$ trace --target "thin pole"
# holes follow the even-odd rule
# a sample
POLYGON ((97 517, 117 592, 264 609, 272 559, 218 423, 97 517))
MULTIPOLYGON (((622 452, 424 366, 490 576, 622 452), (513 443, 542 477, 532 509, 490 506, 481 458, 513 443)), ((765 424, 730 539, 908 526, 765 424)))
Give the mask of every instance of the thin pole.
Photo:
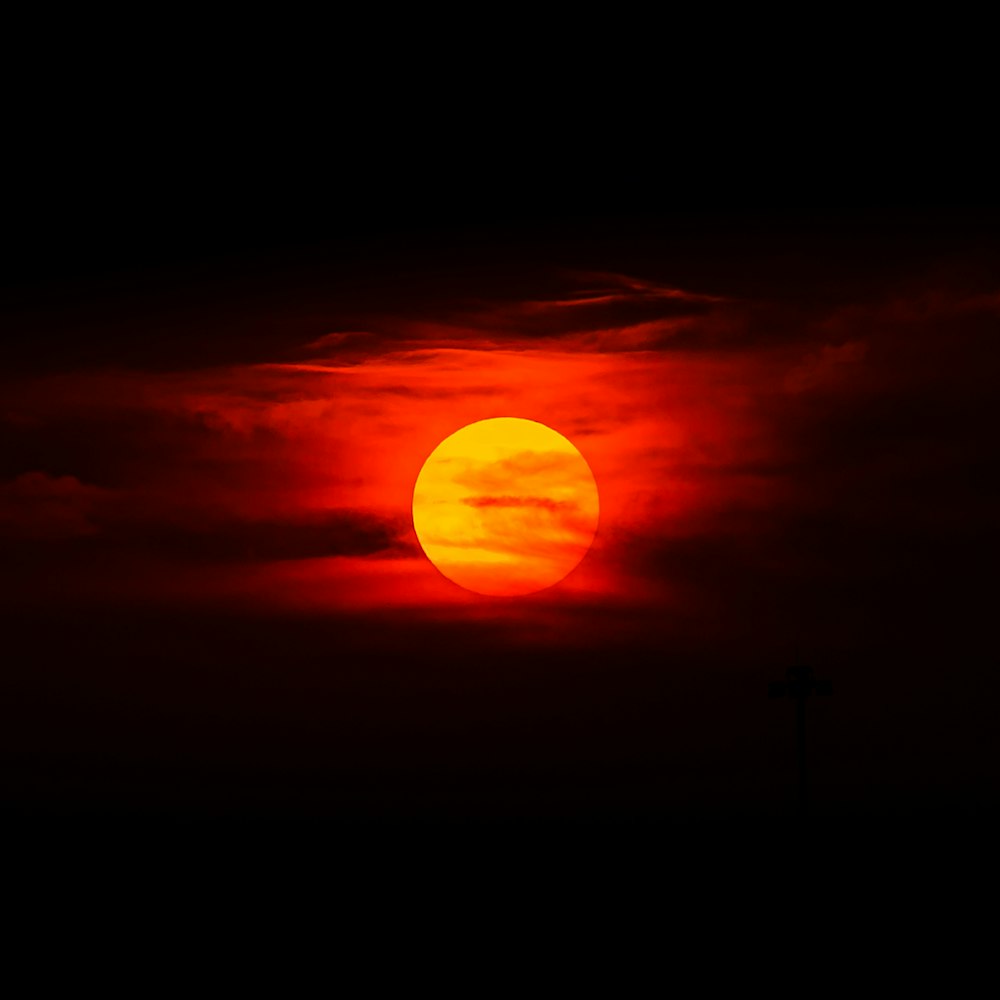
POLYGON ((806 700, 811 693, 822 696, 833 694, 830 680, 817 680, 808 666, 799 665, 788 668, 785 680, 770 682, 769 687, 769 696, 773 698, 789 697, 795 700, 796 719, 797 807, 799 817, 805 819, 809 813, 808 778, 805 733, 805 716, 806 700))
POLYGON ((805 818, 809 813, 808 782, 805 736, 805 710, 806 700, 805 691, 797 693, 796 700, 796 723, 797 745, 798 781, 798 801, 800 817, 805 818))

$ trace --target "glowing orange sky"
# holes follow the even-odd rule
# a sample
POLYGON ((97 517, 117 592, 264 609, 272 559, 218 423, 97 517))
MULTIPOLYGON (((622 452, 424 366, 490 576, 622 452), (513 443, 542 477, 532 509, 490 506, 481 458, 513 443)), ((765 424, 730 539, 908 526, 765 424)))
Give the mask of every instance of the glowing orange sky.
MULTIPOLYGON (((923 377, 923 367, 904 361, 912 308, 893 302, 802 321, 776 307, 736 301, 619 275, 583 275, 569 279, 553 297, 441 305, 419 317, 373 315, 300 344, 272 362, 169 372, 94 370, 25 380, 8 397, 4 419, 27 440, 54 434, 73 462, 38 464, 2 487, 0 519, 14 534, 75 540, 108 539, 100 558, 112 561, 134 548, 148 567, 129 583, 126 572, 86 576, 88 588, 119 587, 130 594, 158 588, 192 596, 227 592, 276 605, 323 607, 445 607, 485 600, 447 585, 421 552, 409 520, 414 486, 425 458, 456 429, 494 416, 516 416, 556 428, 581 449, 600 487, 601 524, 588 557, 557 589, 558 600, 677 601, 680 575, 646 570, 645 561, 687 539, 745 539, 755 519, 826 506, 841 487, 818 464, 807 477, 785 474, 804 454, 796 435, 832 407, 855 405, 923 377)), ((995 312, 995 300, 948 300, 928 307, 958 318, 995 312)))
POLYGON ((683 532, 712 504, 763 502, 762 487, 752 475, 737 475, 738 483, 706 482, 736 459, 749 461, 769 448, 752 408, 759 363, 634 352, 608 354, 550 346, 445 348, 408 345, 355 364, 329 359, 308 364, 277 364, 176 375, 106 374, 73 381, 54 404, 66 414, 85 407, 91 417, 106 407, 108 420, 137 410, 163 434, 161 455, 155 435, 145 442, 146 453, 126 462, 106 500, 124 521, 155 521, 174 525, 321 519, 331 512, 347 511, 399 526, 397 542, 389 552, 334 556, 326 573, 352 580, 350 601, 410 602, 416 593, 433 602, 458 599, 441 593, 437 574, 417 548, 408 523, 413 487, 424 459, 443 439, 465 424, 499 415, 514 415, 557 427, 582 448, 601 488, 602 526, 584 572, 574 575, 572 586, 596 594, 628 587, 616 549, 623 541, 640 537, 652 522, 683 532))

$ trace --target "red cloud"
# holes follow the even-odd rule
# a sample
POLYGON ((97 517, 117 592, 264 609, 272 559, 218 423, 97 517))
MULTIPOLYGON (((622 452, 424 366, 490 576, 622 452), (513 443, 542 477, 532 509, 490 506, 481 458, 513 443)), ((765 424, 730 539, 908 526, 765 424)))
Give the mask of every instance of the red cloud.
POLYGON ((576 509, 578 505, 571 501, 558 501, 542 496, 473 496, 464 498, 462 502, 468 506, 482 507, 520 508, 525 507, 540 508, 552 511, 564 511, 576 509))
POLYGON ((56 540, 96 535, 100 529, 93 519, 94 510, 108 495, 105 490, 83 483, 74 476, 52 476, 40 470, 21 474, 11 482, 0 485, 0 532, 10 538, 21 539, 56 540))

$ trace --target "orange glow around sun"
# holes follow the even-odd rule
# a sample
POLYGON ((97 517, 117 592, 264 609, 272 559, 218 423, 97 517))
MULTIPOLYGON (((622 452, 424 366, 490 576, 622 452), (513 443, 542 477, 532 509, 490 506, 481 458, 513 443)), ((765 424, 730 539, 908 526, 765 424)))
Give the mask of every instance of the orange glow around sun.
POLYGON ((556 584, 577 566, 594 540, 600 506, 595 479, 585 459, 569 440, 545 425, 531 420, 506 417, 483 420, 463 427, 440 443, 425 462, 416 481, 413 497, 413 524, 423 551, 444 576, 467 589, 484 595, 511 596, 533 593, 556 584))

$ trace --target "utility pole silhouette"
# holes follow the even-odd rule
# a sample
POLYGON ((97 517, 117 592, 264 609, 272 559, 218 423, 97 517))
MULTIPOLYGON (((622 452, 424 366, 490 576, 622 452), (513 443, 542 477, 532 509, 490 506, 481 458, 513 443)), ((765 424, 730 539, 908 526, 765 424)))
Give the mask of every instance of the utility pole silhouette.
POLYGON ((809 813, 808 779, 805 737, 805 704, 809 695, 828 696, 832 694, 832 685, 830 681, 816 679, 810 667, 803 665, 789 667, 785 680, 771 682, 768 689, 769 697, 774 698, 789 697, 795 699, 796 715, 796 748, 798 779, 797 799, 799 816, 805 818, 809 813))

